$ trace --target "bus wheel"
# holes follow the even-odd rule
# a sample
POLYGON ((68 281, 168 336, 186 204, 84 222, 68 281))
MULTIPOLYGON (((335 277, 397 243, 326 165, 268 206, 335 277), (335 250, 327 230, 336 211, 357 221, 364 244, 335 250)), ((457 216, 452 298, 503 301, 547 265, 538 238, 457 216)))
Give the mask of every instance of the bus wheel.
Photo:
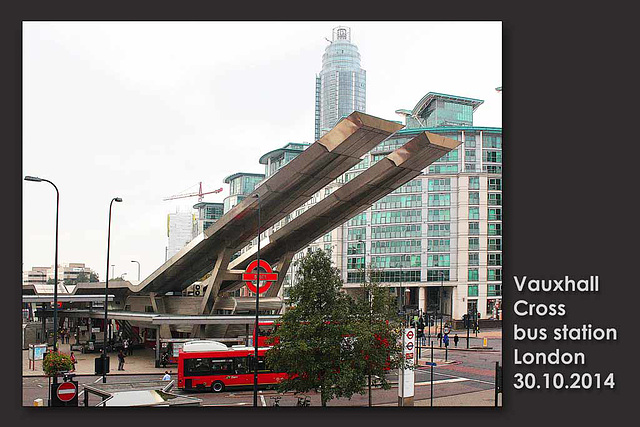
POLYGON ((223 383, 220 381, 215 381, 211 386, 212 391, 215 392, 221 392, 223 391, 225 387, 223 383))

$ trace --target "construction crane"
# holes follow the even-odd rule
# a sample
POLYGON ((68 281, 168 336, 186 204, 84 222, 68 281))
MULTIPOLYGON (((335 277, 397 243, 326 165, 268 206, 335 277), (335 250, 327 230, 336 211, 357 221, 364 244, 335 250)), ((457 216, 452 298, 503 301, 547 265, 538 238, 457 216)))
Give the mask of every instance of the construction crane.
POLYGON ((216 190, 205 192, 202 191, 202 182, 200 182, 199 185, 199 191, 196 193, 181 194, 168 197, 162 200, 165 201, 183 198, 198 196, 199 203, 203 200, 203 196, 209 194, 219 193, 223 191, 223 187, 216 190))

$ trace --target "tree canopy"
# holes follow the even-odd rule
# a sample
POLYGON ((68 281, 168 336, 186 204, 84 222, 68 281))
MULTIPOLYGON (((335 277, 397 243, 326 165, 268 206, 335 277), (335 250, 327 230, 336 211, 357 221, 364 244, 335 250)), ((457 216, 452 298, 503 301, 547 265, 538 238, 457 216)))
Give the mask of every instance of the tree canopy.
POLYGON ((335 398, 345 397, 349 398, 356 393, 365 394, 368 374, 380 376, 380 384, 385 388, 391 387, 384 377, 390 368, 398 367, 402 361, 398 341, 399 333, 389 315, 391 306, 388 289, 369 283, 367 288, 373 295, 370 306, 369 299, 353 299, 342 291, 342 281, 338 270, 332 266, 329 253, 317 249, 296 262, 296 284, 290 288, 288 309, 281 319, 274 335, 277 339, 275 345, 267 354, 267 364, 272 369, 290 375, 277 386, 280 392, 292 391, 302 393, 312 390, 320 392, 322 405, 335 398))

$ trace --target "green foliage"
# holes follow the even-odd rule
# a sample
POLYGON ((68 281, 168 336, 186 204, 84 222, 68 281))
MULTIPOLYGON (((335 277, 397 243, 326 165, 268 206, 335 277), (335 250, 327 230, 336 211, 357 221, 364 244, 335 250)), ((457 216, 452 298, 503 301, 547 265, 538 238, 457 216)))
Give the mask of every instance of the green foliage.
POLYGON ((277 331, 278 343, 267 354, 267 362, 271 369, 289 374, 289 378, 281 382, 278 387, 280 392, 292 391, 302 393, 312 390, 320 392, 323 407, 329 400, 340 397, 349 397, 362 390, 363 381, 352 362, 354 358, 351 349, 345 346, 345 337, 351 333, 349 325, 352 300, 340 291, 342 283, 338 270, 331 265, 330 257, 326 252, 319 250, 310 253, 296 263, 297 269, 297 284, 290 289, 290 307, 283 317, 277 331))
POLYGON ((379 377, 379 384, 386 389, 391 388, 385 376, 392 369, 397 369, 403 364, 399 324, 394 321, 395 313, 392 300, 388 290, 375 281, 364 284, 361 295, 372 294, 372 299, 361 297, 355 300, 342 291, 342 282, 338 270, 332 266, 330 256, 320 249, 310 253, 296 263, 297 269, 296 283, 290 290, 289 309, 282 318, 275 334, 278 338, 277 343, 267 354, 267 363, 272 370, 289 373, 289 378, 282 381, 278 386, 280 392, 292 391, 302 394, 311 390, 320 391, 323 406, 332 399, 366 393, 368 375, 379 377))
POLYGON ((69 371, 74 367, 69 356, 61 353, 50 352, 45 354, 43 361, 43 369, 46 375, 50 377, 54 376, 60 372, 69 371))
POLYGON ((89 282, 98 282, 99 280, 98 274, 91 272, 89 276, 89 282))
POLYGON ((370 272, 370 280, 363 282, 353 307, 352 318, 353 336, 358 338, 354 341, 354 352, 362 355, 358 360, 360 370, 368 377, 369 375, 376 378, 376 383, 384 389, 388 389, 392 386, 384 375, 401 367, 409 368, 409 364, 402 359, 401 325, 397 318, 394 301, 389 292, 388 288, 381 286, 379 280, 380 272, 375 270, 370 272))

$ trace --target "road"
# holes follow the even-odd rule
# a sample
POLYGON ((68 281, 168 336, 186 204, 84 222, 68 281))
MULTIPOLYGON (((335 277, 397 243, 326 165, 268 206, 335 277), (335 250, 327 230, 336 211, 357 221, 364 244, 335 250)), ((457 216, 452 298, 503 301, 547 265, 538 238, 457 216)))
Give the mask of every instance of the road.
MULTIPOLYGON (((501 351, 472 352, 451 350, 449 354, 449 360, 455 360, 456 363, 438 366, 434 368, 433 378, 434 398, 457 395, 493 389, 495 361, 501 362, 501 351)), ((249 387, 241 389, 227 390, 221 393, 203 392, 187 392, 175 389, 171 392, 203 399, 202 406, 253 406, 253 389, 249 387)), ((48 379, 41 377, 23 377, 23 405, 31 406, 35 398, 42 398, 46 406, 48 379)), ((373 405, 397 405, 397 374, 391 372, 388 378, 394 385, 390 390, 374 389, 372 395, 373 405)), ((264 389, 259 392, 259 406, 272 406, 275 397, 280 397, 279 406, 296 406, 299 397, 290 393, 282 395, 273 390, 264 389)), ((416 370, 415 400, 430 399, 430 367, 421 367, 416 370)), ((328 406, 368 406, 368 397, 366 391, 364 395, 355 395, 350 399, 336 399, 329 402, 328 406)), ((108 382, 127 382, 160 380, 162 375, 128 375, 116 377, 108 377, 108 382)), ((101 383, 101 376, 78 376, 74 378, 79 382, 80 398, 81 403, 83 396, 83 384, 101 383)), ((320 395, 312 392, 307 394, 310 398, 312 406, 320 406, 320 395)), ((99 398, 91 396, 90 407, 99 404, 99 398)), ((444 352, 437 350, 433 352, 435 358, 444 358, 444 352)), ((171 379, 177 379, 175 374, 171 379)))

